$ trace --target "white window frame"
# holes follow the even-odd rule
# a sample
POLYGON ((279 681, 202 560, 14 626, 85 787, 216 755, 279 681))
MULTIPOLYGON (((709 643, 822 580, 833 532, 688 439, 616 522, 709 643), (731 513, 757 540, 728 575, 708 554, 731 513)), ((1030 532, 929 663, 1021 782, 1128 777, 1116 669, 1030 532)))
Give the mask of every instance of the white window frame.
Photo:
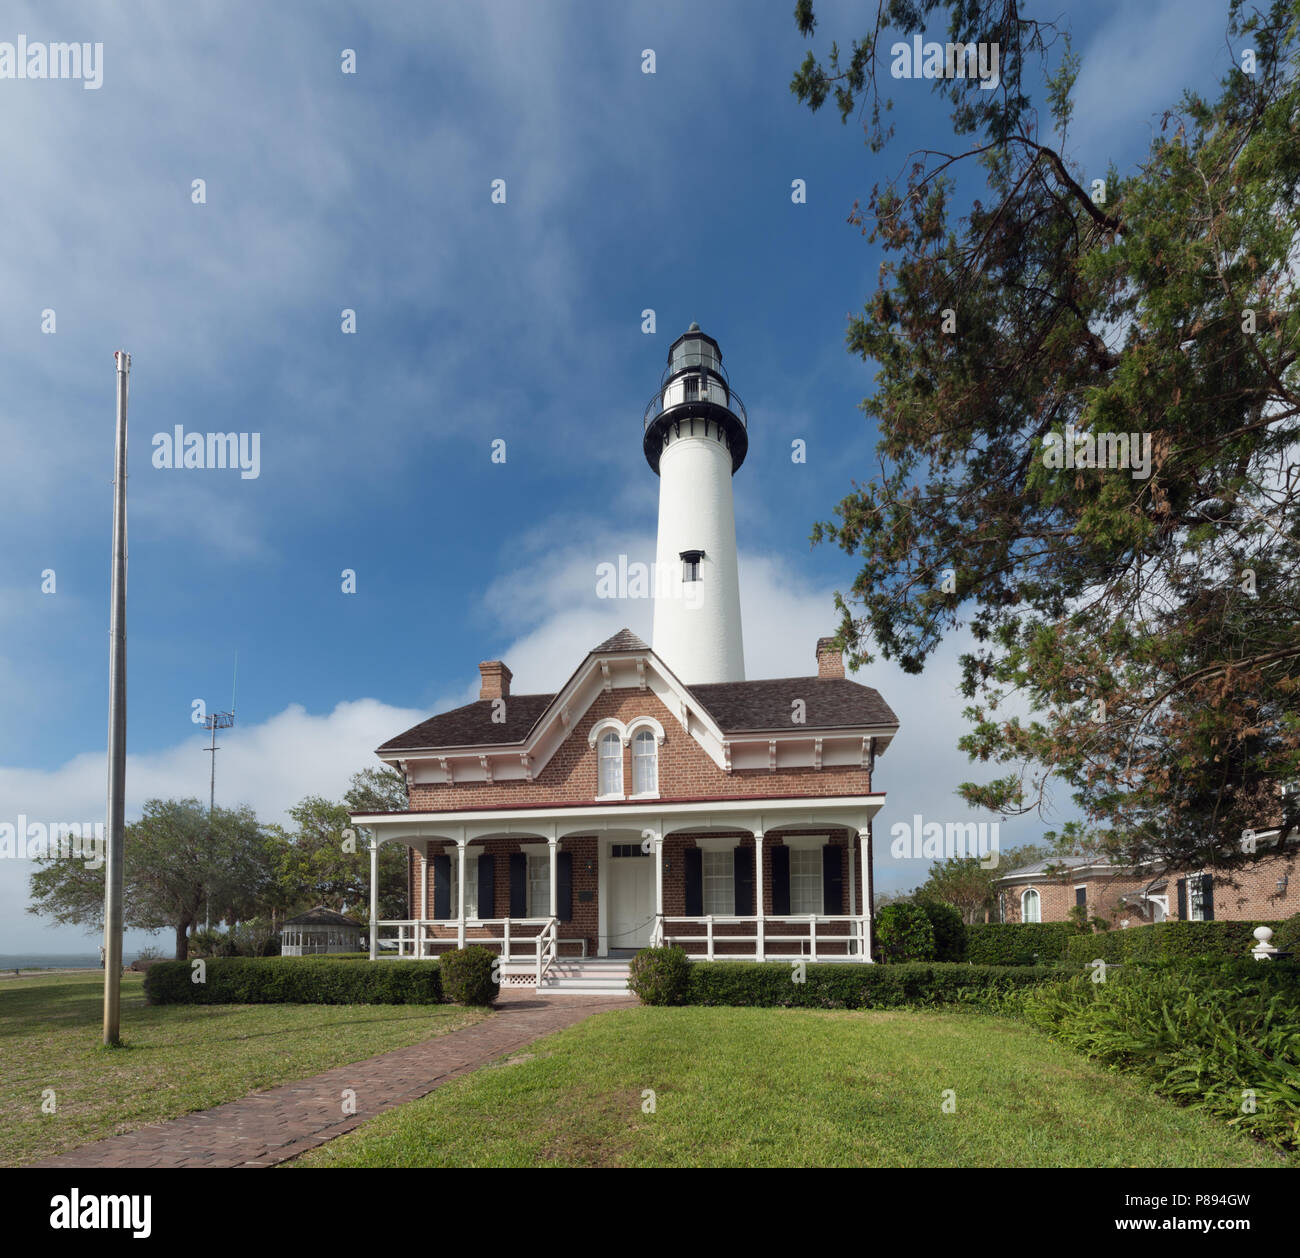
MULTIPOLYGON (((819 841, 816 846, 800 843, 790 845, 790 909, 792 917, 821 916, 824 912, 823 852, 825 843, 819 841), (810 865, 814 867, 816 893, 815 898, 816 908, 806 906, 811 902, 805 898, 796 899, 796 865, 810 865)), ((798 874, 799 879, 805 881, 812 876, 806 869, 798 874)))
POLYGON ((716 917, 732 917, 736 916, 735 901, 735 866, 734 862, 735 846, 733 842, 726 847, 711 845, 702 847, 701 869, 702 893, 702 904, 704 915, 716 917), (710 892, 712 882, 713 897, 710 892))
POLYGON ((1031 886, 1024 889, 1021 894, 1021 923, 1038 923, 1042 922, 1041 896, 1037 889, 1031 886), (1030 895, 1034 896, 1035 914, 1032 918, 1028 915, 1027 903, 1030 895))
POLYGON ((655 798, 659 797, 658 751, 659 741, 653 729, 647 724, 643 724, 631 734, 633 798, 655 798), (649 761, 650 783, 643 787, 638 781, 638 759, 649 761), (649 744, 649 756, 639 755, 638 744, 644 745, 649 744))
MULTIPOLYGON (((465 850, 466 880, 466 898, 465 902, 466 920, 478 920, 478 875, 477 860, 479 853, 467 846, 465 850)), ((450 920, 459 920, 458 884, 459 880, 459 855, 454 847, 450 853, 450 863, 449 880, 450 900, 449 904, 450 920)))
POLYGON ((531 918, 546 918, 552 915, 549 907, 542 911, 537 903, 537 896, 541 894, 549 906, 550 892, 550 852, 548 847, 533 850, 525 849, 526 861, 526 917, 531 918), (540 877, 535 876, 534 870, 540 870, 540 877))
POLYGON ((596 740, 597 764, 597 799, 625 799, 625 770, 623 752, 625 740, 617 729, 607 728, 600 733, 596 740), (617 791, 606 791, 606 763, 612 764, 613 758, 606 755, 606 749, 611 742, 617 750, 617 791))

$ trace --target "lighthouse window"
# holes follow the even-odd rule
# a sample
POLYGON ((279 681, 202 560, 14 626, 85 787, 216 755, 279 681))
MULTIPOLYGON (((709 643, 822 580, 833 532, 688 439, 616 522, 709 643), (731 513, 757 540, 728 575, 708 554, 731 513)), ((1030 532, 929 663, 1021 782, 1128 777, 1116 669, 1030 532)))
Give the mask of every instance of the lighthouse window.
POLYGON ((700 562, 704 555, 704 551, 693 550, 679 553, 684 564, 683 575, 683 582, 695 582, 701 580, 700 569, 700 562))

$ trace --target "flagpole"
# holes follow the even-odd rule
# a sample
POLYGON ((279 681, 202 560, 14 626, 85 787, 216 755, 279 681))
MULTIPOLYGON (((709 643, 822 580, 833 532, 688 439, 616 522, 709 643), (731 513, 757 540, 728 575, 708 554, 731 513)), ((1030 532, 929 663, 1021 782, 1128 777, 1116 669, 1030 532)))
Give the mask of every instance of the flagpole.
POLYGON ((126 527, 127 428, 127 402, 130 355, 123 351, 116 351, 117 401, 110 629, 110 701, 108 745, 107 833, 108 843, 104 923, 105 967, 103 1045, 111 1047, 120 1043, 120 1003, 122 963, 124 802, 126 742, 126 584, 127 550, 126 527))

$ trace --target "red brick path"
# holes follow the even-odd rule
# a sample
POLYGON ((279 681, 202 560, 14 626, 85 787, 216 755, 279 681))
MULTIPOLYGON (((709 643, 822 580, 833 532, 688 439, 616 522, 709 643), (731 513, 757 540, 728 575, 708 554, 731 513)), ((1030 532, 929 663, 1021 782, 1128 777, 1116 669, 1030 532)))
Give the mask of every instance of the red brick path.
POLYGON ((449 1080, 476 1069, 547 1034, 582 1021, 593 1013, 635 1005, 635 998, 542 995, 526 990, 502 989, 496 1012, 479 1024, 234 1101, 111 1137, 35 1164, 44 1167, 230 1167, 275 1165, 339 1136, 380 1113, 428 1093, 449 1080), (356 1114, 342 1113, 344 1089, 354 1090, 356 1114))

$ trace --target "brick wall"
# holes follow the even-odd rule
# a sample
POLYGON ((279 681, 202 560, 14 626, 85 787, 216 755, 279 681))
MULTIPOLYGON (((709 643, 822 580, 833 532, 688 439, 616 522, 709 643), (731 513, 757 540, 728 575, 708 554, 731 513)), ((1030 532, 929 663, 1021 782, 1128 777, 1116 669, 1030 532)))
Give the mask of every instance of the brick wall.
MULTIPOLYGON (((870 771, 864 768, 840 767, 726 771, 715 764, 651 690, 617 690, 599 695, 560 748, 531 783, 521 780, 496 783, 410 784, 410 809, 442 810, 463 807, 592 802, 597 792, 597 751, 588 744, 588 733, 599 720, 612 717, 626 723, 639 716, 653 716, 665 729, 665 741, 659 748, 659 794, 669 798, 820 796, 870 793, 870 771)), ((631 750, 623 748, 625 791, 631 790, 631 750)))
MULTIPOLYGON (((1282 919, 1300 911, 1300 862, 1295 851, 1285 856, 1269 857, 1241 870, 1215 874, 1213 885, 1214 918, 1218 920, 1282 919), (1276 883, 1285 875, 1287 879, 1286 889, 1279 893, 1276 883)), ((1144 914, 1135 903, 1119 904, 1120 897, 1143 890, 1153 882, 1150 876, 1107 875, 1031 883, 1040 894, 1041 921, 1065 921, 1075 902, 1075 885, 1086 886, 1088 917, 1102 917, 1116 925, 1127 918, 1132 926, 1153 921, 1149 908, 1144 914)), ((1005 899, 1005 921, 1021 921, 1021 894, 1026 884, 1015 884, 1001 889, 1005 899)), ((1186 874, 1171 874, 1157 893, 1168 897, 1168 920, 1179 920, 1177 882, 1186 874)))

